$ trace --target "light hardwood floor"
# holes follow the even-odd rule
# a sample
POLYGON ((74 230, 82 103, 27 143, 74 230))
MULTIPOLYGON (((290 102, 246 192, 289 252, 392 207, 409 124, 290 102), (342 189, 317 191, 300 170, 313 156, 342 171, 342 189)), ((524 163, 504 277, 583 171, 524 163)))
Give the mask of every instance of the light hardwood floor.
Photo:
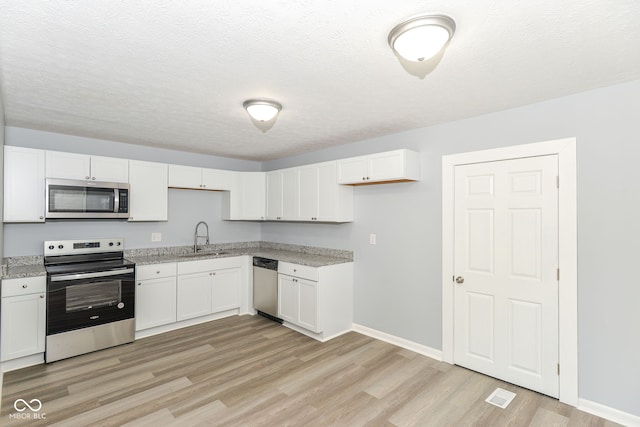
POLYGON ((223 319, 139 340, 133 343, 53 363, 5 373, 0 425, 113 426, 331 426, 553 426, 611 426, 615 424, 560 403, 553 399, 456 366, 452 366, 352 331, 323 344, 258 316, 241 316, 223 319), (40 399, 46 420, 37 421, 12 419, 15 399, 40 399), (497 386, 515 392, 517 396, 507 409, 500 409, 483 401, 497 386))

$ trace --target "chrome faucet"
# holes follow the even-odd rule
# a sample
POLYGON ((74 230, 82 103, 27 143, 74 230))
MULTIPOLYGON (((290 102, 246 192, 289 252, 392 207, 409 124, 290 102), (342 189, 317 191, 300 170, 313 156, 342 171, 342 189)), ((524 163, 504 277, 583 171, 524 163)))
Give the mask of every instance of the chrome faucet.
POLYGON ((198 238, 206 238, 205 242, 206 246, 210 244, 209 233, 209 229, 207 223, 203 221, 199 221, 201 222, 198 222, 195 229, 194 238, 194 253, 197 253, 198 249, 198 238), (198 235, 198 229, 201 224, 203 224, 206 228, 206 235, 198 235))

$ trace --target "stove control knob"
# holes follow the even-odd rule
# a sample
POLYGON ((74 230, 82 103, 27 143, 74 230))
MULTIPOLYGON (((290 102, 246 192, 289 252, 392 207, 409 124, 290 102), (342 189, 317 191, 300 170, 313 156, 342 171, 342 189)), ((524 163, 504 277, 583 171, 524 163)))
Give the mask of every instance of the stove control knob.
POLYGON ((53 245, 49 245, 48 248, 50 250, 52 250, 56 247, 53 245))
POLYGON ((121 246, 121 242, 117 242, 117 246, 121 246))
POLYGON ((109 242, 109 246, 111 247, 115 244, 113 242, 109 242))
POLYGON ((58 249, 62 249, 65 247, 62 245, 58 245, 58 249))

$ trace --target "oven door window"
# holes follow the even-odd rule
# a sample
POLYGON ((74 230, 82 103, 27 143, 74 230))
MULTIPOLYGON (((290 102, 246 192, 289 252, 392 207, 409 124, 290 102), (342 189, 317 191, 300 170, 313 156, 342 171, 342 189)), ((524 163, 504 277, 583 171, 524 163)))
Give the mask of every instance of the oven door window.
POLYGON ((86 310, 90 310, 94 308, 116 306, 121 302, 121 283, 118 279, 117 281, 106 281, 88 284, 71 285, 66 288, 66 313, 86 310))

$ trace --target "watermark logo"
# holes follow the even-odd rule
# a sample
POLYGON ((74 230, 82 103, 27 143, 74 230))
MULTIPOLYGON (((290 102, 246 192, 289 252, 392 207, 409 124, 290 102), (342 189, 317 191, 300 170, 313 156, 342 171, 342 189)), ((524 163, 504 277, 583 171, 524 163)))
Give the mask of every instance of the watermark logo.
POLYGON ((46 419, 46 413, 41 412, 43 406, 42 402, 38 399, 32 399, 27 402, 25 399, 18 399, 14 401, 14 408, 17 412, 9 414, 9 419, 19 419, 38 420, 42 420, 46 419))

